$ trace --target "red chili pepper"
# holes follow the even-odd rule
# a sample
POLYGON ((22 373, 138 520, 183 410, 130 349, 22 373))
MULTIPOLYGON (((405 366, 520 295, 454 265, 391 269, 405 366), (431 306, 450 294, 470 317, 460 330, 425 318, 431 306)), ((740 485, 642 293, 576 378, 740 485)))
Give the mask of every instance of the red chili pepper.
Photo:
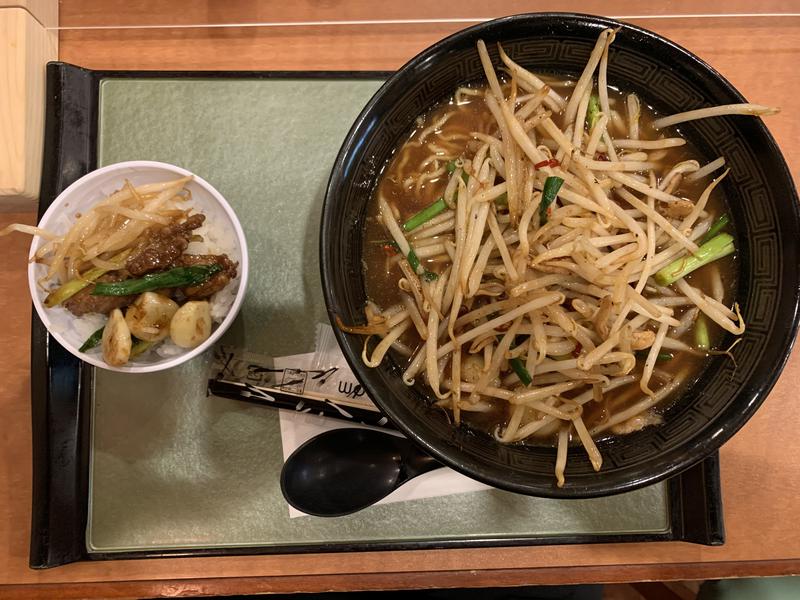
POLYGON ((383 244, 382 248, 385 254, 390 257, 396 255, 397 251, 395 247, 390 244, 383 244))
POLYGON ((572 355, 574 358, 578 358, 580 356, 582 349, 582 345, 579 343, 577 343, 576 348, 573 350, 572 355))
POLYGON ((534 163, 534 168, 539 169, 548 166, 554 168, 560 166, 560 162, 556 159, 548 159, 535 164, 534 163))

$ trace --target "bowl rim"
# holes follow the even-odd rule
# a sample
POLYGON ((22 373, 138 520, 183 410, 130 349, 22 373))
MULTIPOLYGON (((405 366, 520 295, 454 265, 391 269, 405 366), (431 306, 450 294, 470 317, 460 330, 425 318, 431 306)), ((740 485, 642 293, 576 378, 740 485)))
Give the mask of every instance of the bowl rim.
POLYGON ((60 211, 65 201, 77 190, 89 183, 110 173, 124 169, 146 169, 186 176, 191 175, 194 181, 208 193, 226 214, 232 224, 241 257, 239 266, 240 278, 234 301, 224 319, 202 344, 186 352, 156 363, 139 365, 130 363, 120 367, 111 366, 104 362, 101 357, 81 352, 66 340, 60 332, 52 330, 50 316, 39 297, 35 273, 36 264, 30 260, 45 240, 35 235, 29 248, 28 282, 31 298, 35 309, 48 334, 56 339, 62 347, 79 359, 96 367, 111 371, 125 373, 148 373, 166 370, 184 363, 199 355, 215 343, 221 337, 234 321, 242 305, 246 291, 249 274, 249 259, 246 238, 240 222, 233 209, 224 197, 206 180, 193 172, 179 166, 158 161, 134 160, 110 164, 94 170, 73 182, 56 197, 39 220, 39 224, 45 223, 60 211))
MULTIPOLYGON (((759 381, 757 388, 738 392, 747 396, 740 412, 726 415, 727 426, 708 436, 697 436, 659 455, 657 460, 661 467, 642 474, 640 467, 622 483, 604 484, 603 475, 613 469, 598 473, 599 484, 585 487, 558 487, 504 480, 476 469, 451 457, 444 440, 428 440, 397 416, 396 411, 382 399, 370 377, 361 375, 367 368, 346 341, 349 337, 337 327, 333 327, 337 340, 350 367, 376 404, 404 434, 440 461, 466 475, 495 487, 518 493, 555 498, 590 498, 626 492, 662 481, 692 467, 721 446, 737 432, 755 412, 773 388, 791 353, 800 323, 800 286, 793 290, 789 286, 783 293, 793 292, 793 313, 781 341, 784 351, 780 358, 759 381)), ((331 281, 336 275, 326 247, 339 242, 333 238, 330 213, 336 191, 336 187, 359 144, 358 135, 377 104, 383 99, 407 70, 439 54, 443 48, 473 34, 535 19, 565 21, 579 27, 617 27, 634 33, 680 54, 714 79, 727 93, 745 103, 745 98, 723 75, 689 50, 656 33, 640 27, 605 17, 573 12, 542 12, 517 14, 483 22, 458 31, 434 43, 409 60, 385 81, 358 115, 344 140, 331 171, 321 215, 320 268, 324 295, 329 318, 333 324, 336 311, 333 306, 341 304, 334 299, 331 281)), ((767 127, 759 118, 759 126, 793 192, 792 206, 795 228, 800 222, 800 213, 794 181, 782 153, 767 127)), ((709 421, 709 427, 725 412, 721 412, 709 421)), ((800 262, 796 267, 796 280, 800 280, 800 262)))

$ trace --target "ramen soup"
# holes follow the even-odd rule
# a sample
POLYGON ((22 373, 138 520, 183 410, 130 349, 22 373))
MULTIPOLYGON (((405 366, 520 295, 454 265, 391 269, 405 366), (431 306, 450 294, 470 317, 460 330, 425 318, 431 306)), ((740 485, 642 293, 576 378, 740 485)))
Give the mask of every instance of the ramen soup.
POLYGON ((341 328, 365 336, 363 360, 376 367, 390 349, 405 366, 404 383, 421 385, 454 422, 484 431, 502 443, 551 444, 557 448, 554 470, 558 486, 562 486, 570 445, 582 446, 596 471, 603 462, 595 440, 622 435, 662 422, 664 407, 700 373, 708 354, 721 352, 725 332, 740 336, 745 327, 735 301, 736 247, 720 184, 728 173, 723 156, 707 162, 672 126, 688 120, 728 114, 765 114, 775 110, 755 105, 716 107, 659 118, 638 95, 611 87, 606 80, 607 55, 615 32, 602 32, 583 74, 577 79, 541 78, 517 64, 500 49, 503 71, 499 77, 482 42, 477 47, 486 73, 486 84, 463 87, 419 120, 385 169, 369 205, 364 250, 367 293, 366 324, 341 328))

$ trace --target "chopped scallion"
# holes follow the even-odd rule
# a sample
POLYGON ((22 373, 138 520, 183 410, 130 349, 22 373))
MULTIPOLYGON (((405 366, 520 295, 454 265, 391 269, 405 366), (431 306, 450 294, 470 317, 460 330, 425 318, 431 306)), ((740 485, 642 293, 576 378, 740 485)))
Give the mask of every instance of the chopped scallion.
POLYGON ((706 351, 710 349, 710 341, 707 322, 705 318, 701 313, 697 319, 694 326, 695 338, 695 343, 697 350, 706 351))
POLYGON ((411 267, 414 272, 419 274, 420 268, 421 267, 419 259, 412 248, 407 255, 407 259, 411 267))
POLYGON ((725 227, 727 226, 730 220, 727 214, 723 214, 714 222, 706 233, 702 236, 698 242, 701 245, 712 239, 714 237, 725 227))
POLYGON ((408 255, 406 257, 413 271, 425 281, 430 282, 438 279, 438 274, 427 270, 422 267, 420 261, 413 248, 410 248, 408 255))
POLYGON ((530 385, 532 382, 532 377, 530 373, 527 369, 525 365, 520 358, 513 358, 508 361, 510 365, 522 383, 526 386, 530 385))
POLYGON ((549 176, 545 181, 539 207, 540 225, 544 225, 547 221, 548 217, 548 209, 555 200, 560 189, 564 181, 562 178, 555 176, 549 176))
POLYGON ((595 94, 591 94, 587 110, 586 122, 590 132, 593 129, 598 119, 599 119, 600 109, 599 97, 595 94))
MULTIPOLYGON (((47 296, 44 302, 47 307, 51 308, 63 303, 103 275, 107 273, 110 269, 96 267, 87 271, 75 279, 73 279, 62 285, 47 296)), ((125 261, 132 250, 128 249, 121 252, 111 259, 111 263, 117 263, 121 269, 125 266, 125 261)))
POLYGON ((139 279, 132 279, 115 282, 104 282, 96 284, 91 295, 120 296, 138 294, 163 288, 169 288, 199 285, 221 270, 222 266, 216 263, 209 265, 196 265, 185 267, 177 267, 164 272, 145 275, 139 279))
POLYGON ((732 236, 723 232, 701 245, 695 253, 679 258, 657 272, 654 278, 659 285, 668 286, 699 268, 734 252, 735 249, 732 236))
POLYGON ((130 357, 134 357, 144 353, 152 347, 156 343, 154 342, 136 339, 131 348, 130 357))
POLYGON ((105 326, 103 326, 90 335, 82 345, 79 349, 80 352, 86 352, 100 344, 104 332, 105 326))
POLYGON ((440 198, 408 219, 402 226, 404 231, 408 232, 415 229, 444 211, 447 207, 444 198, 440 198))

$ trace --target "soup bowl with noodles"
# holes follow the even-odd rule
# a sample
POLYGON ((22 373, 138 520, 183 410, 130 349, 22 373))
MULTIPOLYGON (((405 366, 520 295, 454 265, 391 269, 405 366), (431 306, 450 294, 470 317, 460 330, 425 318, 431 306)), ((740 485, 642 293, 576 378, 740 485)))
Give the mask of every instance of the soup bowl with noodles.
POLYGON ((622 492, 661 480, 702 460, 734 434, 758 408, 779 375, 796 335, 798 310, 798 201, 785 161, 761 119, 779 110, 747 102, 719 73, 687 51, 650 32, 603 18, 565 14, 533 14, 504 18, 463 30, 422 52, 391 77, 366 106, 346 138, 331 175, 322 216, 321 251, 323 285, 328 309, 346 359, 374 401, 406 435, 442 462, 469 476, 513 492, 552 497, 588 497, 622 492))

